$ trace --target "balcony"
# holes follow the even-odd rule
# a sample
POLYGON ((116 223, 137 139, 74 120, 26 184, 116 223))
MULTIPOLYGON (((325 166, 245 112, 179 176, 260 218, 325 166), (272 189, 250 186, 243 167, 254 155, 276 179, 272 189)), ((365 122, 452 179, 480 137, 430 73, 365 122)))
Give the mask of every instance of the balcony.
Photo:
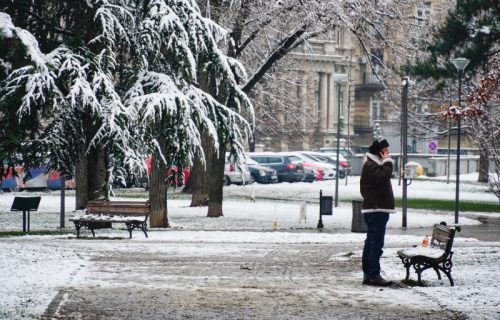
POLYGON ((383 89, 383 85, 381 81, 379 79, 376 74, 369 72, 363 72, 360 76, 359 82, 356 83, 356 90, 368 90, 372 91, 381 90, 383 89))

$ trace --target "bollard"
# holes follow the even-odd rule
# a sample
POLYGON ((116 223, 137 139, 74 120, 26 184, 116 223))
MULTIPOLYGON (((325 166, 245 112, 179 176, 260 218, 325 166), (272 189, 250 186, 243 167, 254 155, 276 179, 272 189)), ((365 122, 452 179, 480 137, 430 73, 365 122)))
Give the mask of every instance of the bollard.
POLYGON ((367 232, 367 226, 364 220, 363 214, 361 213, 362 207, 362 201, 360 200, 352 200, 352 212, 353 214, 352 219, 351 232, 367 232))

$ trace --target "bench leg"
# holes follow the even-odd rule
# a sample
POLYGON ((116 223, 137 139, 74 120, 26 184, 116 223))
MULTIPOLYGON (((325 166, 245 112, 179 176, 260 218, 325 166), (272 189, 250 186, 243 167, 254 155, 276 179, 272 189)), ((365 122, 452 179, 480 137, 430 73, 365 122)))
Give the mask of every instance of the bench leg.
POLYGON ((82 226, 82 224, 78 221, 74 221, 75 227, 77 234, 77 238, 79 238, 80 233, 80 229, 82 226))
POLYGON ((454 286, 454 282, 451 276, 451 273, 449 272, 444 272, 445 274, 448 278, 450 282, 450 285, 453 286, 454 286))
POLYGON ((422 286, 422 279, 421 281, 423 271, 424 271, 432 267, 433 269, 434 267, 429 264, 425 262, 414 262, 414 268, 417 274, 418 278, 418 285, 421 286, 422 286))
POLYGON ((146 238, 148 238, 147 229, 147 223, 145 222, 143 223, 142 224, 141 229, 144 233, 146 238))
POLYGON ((126 226, 128 231, 129 231, 129 239, 133 238, 132 237, 132 231, 133 231, 135 227, 132 223, 128 222, 126 222, 126 226))
POLYGON ((437 273, 438 279, 439 280, 441 280, 442 279, 440 274, 439 269, 438 267, 434 267, 435 272, 437 273))
POLYGON ((442 266, 438 266, 439 269, 446 275, 450 282, 450 286, 454 286, 454 282, 451 275, 452 264, 452 260, 451 260, 453 253, 454 252, 450 252, 450 254, 448 258, 444 261, 442 262, 442 266))
POLYGON ((400 255, 401 256, 399 256, 403 263, 406 270, 406 275, 405 280, 406 282, 409 278, 409 270, 411 266, 411 264, 408 258, 400 255))

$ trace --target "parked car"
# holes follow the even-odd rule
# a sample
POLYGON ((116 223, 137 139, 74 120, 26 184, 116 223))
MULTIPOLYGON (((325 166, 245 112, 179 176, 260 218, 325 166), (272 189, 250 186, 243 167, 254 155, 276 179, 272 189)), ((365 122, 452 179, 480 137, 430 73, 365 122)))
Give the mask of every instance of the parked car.
MULTIPOLYGON (((338 150, 340 151, 339 152, 343 157, 348 158, 355 156, 355 154, 352 150, 343 148, 342 148, 338 150)), ((316 152, 332 154, 336 154, 336 148, 328 147, 329 148, 324 147, 326 148, 322 148, 318 149, 312 151, 316 152)))
POLYGON ((249 157, 257 162, 262 165, 267 166, 276 170, 278 175, 279 182, 298 182, 302 181, 305 177, 304 168, 301 163, 302 163, 301 159, 297 156, 280 154, 274 153, 249 153, 248 156, 249 157))
MULTIPOLYGON (((187 184, 190 176, 191 168, 187 167, 183 168, 182 175, 178 172, 179 168, 175 165, 172 165, 167 168, 167 177, 164 182, 170 187, 180 187, 187 184)), ((149 180, 147 176, 143 176, 141 177, 137 177, 136 182, 134 186, 140 187, 149 188, 149 180)), ((146 160, 147 174, 150 175, 152 171, 152 157, 148 157, 146 160)))
MULTIPOLYGON (((336 153, 326 153, 310 152, 306 152, 307 155, 313 157, 319 161, 330 164, 336 166, 337 160, 336 153)), ((343 156, 339 152, 339 178, 343 178, 347 175, 350 174, 352 168, 350 162, 343 156)))
POLYGON ((239 167, 230 157, 229 153, 226 153, 226 158, 224 172, 224 185, 237 184, 249 184, 253 182, 252 176, 248 166, 244 163, 239 167))
POLYGON ((315 181, 323 179, 321 175, 321 179, 318 179, 318 174, 320 174, 313 169, 306 167, 304 167, 304 177, 302 181, 311 183, 315 181))
POLYGON ((272 183, 278 183, 278 175, 275 169, 273 169, 267 166, 264 166, 247 156, 246 162, 249 170, 252 176, 253 180, 259 183, 265 183, 263 184, 272 183))
POLYGON ((336 171, 336 166, 329 163, 322 162, 317 159, 313 157, 308 155, 305 151, 296 151, 292 153, 300 157, 304 162, 304 166, 309 166, 315 168, 320 168, 318 169, 322 171, 322 180, 330 180, 335 179, 336 171))

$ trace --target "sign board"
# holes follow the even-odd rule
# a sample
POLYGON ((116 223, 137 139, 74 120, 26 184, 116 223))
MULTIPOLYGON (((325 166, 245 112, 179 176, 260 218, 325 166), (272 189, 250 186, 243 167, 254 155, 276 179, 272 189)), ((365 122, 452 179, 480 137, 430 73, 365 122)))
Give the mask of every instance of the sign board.
POLYGON ((30 231, 30 211, 37 211, 41 198, 42 197, 15 197, 13 203, 11 207, 11 211, 23 211, 23 232, 30 231))
POLYGON ((435 154, 436 152, 437 154, 438 145, 438 141, 434 140, 431 140, 428 144, 428 149, 429 153, 435 154))
POLYGON ((11 207, 11 211, 37 211, 41 198, 42 197, 15 197, 13 203, 11 207))

